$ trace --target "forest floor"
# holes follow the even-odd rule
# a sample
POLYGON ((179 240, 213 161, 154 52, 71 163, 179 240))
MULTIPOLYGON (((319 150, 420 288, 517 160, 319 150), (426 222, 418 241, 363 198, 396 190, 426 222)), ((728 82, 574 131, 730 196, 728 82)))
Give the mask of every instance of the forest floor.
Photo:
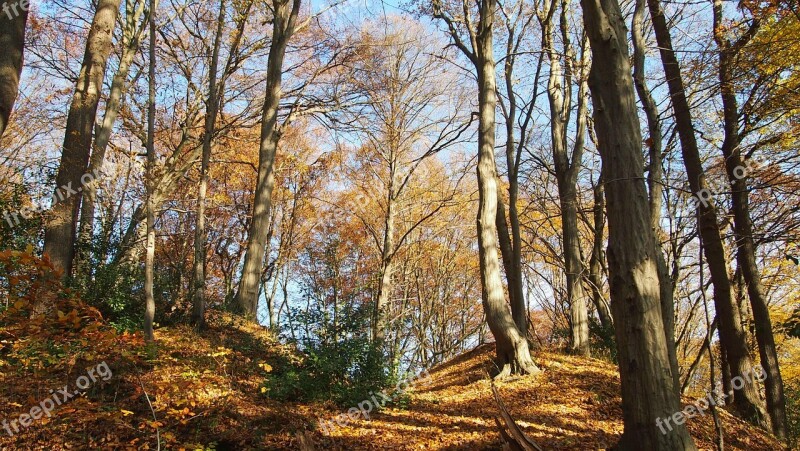
MULTIPOLYGON (((25 340, 10 338, 9 329, 0 327, 0 421, 5 420, 0 431, 0 449, 159 449, 185 449, 192 450, 297 449, 301 433, 318 449, 366 450, 397 449, 501 449, 500 436, 493 420, 498 413, 487 374, 494 349, 487 344, 430 370, 430 378, 414 385, 402 408, 391 408, 346 422, 343 427, 329 421, 348 411, 331 405, 276 402, 267 398, 262 387, 274 361, 292 355, 292 350, 278 343, 270 333, 225 314, 211 312, 208 329, 198 335, 187 326, 163 327, 156 332, 157 350, 144 346, 139 336, 117 337, 117 347, 71 363, 66 370, 55 361, 48 363, 38 353, 24 370, 13 366, 7 357, 12 353, 18 357, 25 340), (41 404, 66 384, 72 388, 94 363, 105 362, 114 376, 96 380, 89 389, 53 409, 50 417, 34 420, 28 427, 4 428, 41 404)), ((495 383, 506 406, 523 431, 544 450, 603 450, 613 445, 623 429, 617 368, 608 362, 539 351, 534 359, 544 371, 540 374, 495 383)), ((781 446, 767 435, 721 411, 727 450, 777 450, 781 446)), ((711 415, 689 420, 688 426, 700 449, 713 449, 714 431, 711 415)), ((75 339, 88 350, 105 338, 75 339)))

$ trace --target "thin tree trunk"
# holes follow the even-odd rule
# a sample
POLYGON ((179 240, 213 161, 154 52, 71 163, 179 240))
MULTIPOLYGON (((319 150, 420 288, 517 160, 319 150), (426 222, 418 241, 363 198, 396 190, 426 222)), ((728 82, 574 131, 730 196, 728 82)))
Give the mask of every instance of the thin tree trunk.
POLYGON ((0 46, 3 50, 0 54, 0 137, 1 139, 7 126, 18 92, 20 79, 23 63, 25 35, 28 16, 28 9, 20 9, 18 0, 1 0, 0 5, 0 46))
POLYGON ((262 113, 261 138, 257 184, 255 192, 253 216, 249 229, 249 237, 239 289, 237 295, 237 306, 248 320, 256 322, 261 270, 264 263, 272 191, 274 187, 274 164, 280 133, 278 125, 278 110, 282 94, 281 90, 283 66, 287 45, 294 31, 301 0, 275 0, 274 9, 273 30, 266 77, 266 96, 262 113))
POLYGON ((603 182, 602 176, 600 176, 593 190, 593 198, 594 202, 593 213, 593 225, 594 231, 593 246, 589 264, 589 272, 588 277, 592 295, 591 298, 597 312, 601 325, 605 332, 609 332, 613 334, 613 323, 609 306, 604 297, 602 291, 602 268, 605 221, 605 204, 603 182))
MULTIPOLYGON (((632 23, 632 36, 634 55, 633 59, 634 67, 634 84, 647 118, 649 137, 647 141, 649 146, 649 160, 648 183, 650 214, 650 223, 656 242, 656 246, 661 250, 661 244, 658 238, 662 231, 661 224, 662 196, 663 190, 662 136, 661 125, 656 102, 652 97, 645 80, 645 61, 646 45, 643 33, 646 0, 636 0, 632 23)), ((661 306, 670 361, 676 391, 680 386, 680 380, 675 339, 675 311, 673 294, 674 290, 668 267, 662 251, 658 251, 657 256, 658 274, 661 293, 661 306)))
POLYGON ((121 0, 100 0, 90 28, 84 56, 67 119, 63 149, 54 192, 54 199, 58 199, 50 210, 45 228, 44 253, 58 270, 63 271, 63 277, 70 277, 75 250, 76 233, 81 195, 81 183, 88 165, 92 141, 92 133, 108 59, 112 48, 113 36, 121 0))
POLYGON ((743 388, 734 391, 733 404, 740 417, 759 425, 768 426, 766 415, 758 395, 758 389, 752 378, 743 377, 753 373, 753 362, 740 321, 740 312, 733 299, 724 246, 717 221, 716 207, 708 189, 695 135, 692 118, 684 86, 679 64, 674 52, 668 27, 664 13, 658 0, 647 0, 672 102, 676 125, 681 145, 683 159, 691 189, 696 199, 704 199, 697 202, 698 214, 698 230, 703 243, 714 292, 713 297, 719 323, 719 332, 721 343, 725 348, 733 379, 740 376, 744 381, 743 388))
POLYGON ((150 10, 149 19, 150 35, 148 87, 149 95, 148 103, 147 140, 146 188, 147 192, 146 208, 147 224, 147 235, 145 269, 145 296, 146 300, 144 324, 144 333, 146 341, 154 342, 154 326, 155 308, 154 287, 155 231, 155 207, 153 195, 154 191, 155 155, 154 139, 155 131, 155 103, 156 99, 155 70, 156 59, 155 55, 156 35, 155 14, 157 6, 157 0, 150 0, 150 10))
POLYGON ((723 108, 724 129, 725 135, 722 145, 722 152, 725 159, 725 167, 732 190, 732 207, 734 215, 734 233, 736 241, 737 262, 745 282, 755 324, 755 331, 762 368, 767 373, 764 382, 767 408, 773 434, 782 439, 787 438, 786 402, 770 314, 756 261, 756 247, 753 236, 753 229, 750 213, 747 180, 748 174, 741 154, 739 128, 739 109, 734 86, 733 71, 734 61, 741 49, 758 29, 760 22, 756 21, 744 36, 735 43, 731 43, 723 36, 722 23, 722 3, 718 0, 714 1, 714 36, 719 49, 719 71, 720 91, 723 108))
POLYGON ((671 428, 660 429, 657 424, 680 410, 680 400, 674 384, 660 306, 660 292, 655 241, 650 224, 647 192, 643 181, 644 165, 641 153, 641 137, 628 54, 627 34, 618 2, 614 0, 582 0, 584 22, 592 49, 593 59, 589 83, 593 98, 595 124, 603 166, 603 174, 606 188, 609 231, 608 255, 611 291, 611 306, 614 317, 621 382, 624 432, 618 444, 619 450, 696 450, 694 443, 684 424, 671 424, 671 428))
POLYGON ((219 57, 225 18, 226 0, 220 0, 219 12, 209 71, 209 92, 206 104, 206 112, 200 173, 200 180, 197 197, 192 288, 192 297, 193 307, 191 321, 199 331, 204 327, 205 303, 205 290, 206 242, 207 238, 206 225, 206 198, 209 179, 209 168, 213 135, 214 135, 219 104, 217 93, 217 76, 219 57))

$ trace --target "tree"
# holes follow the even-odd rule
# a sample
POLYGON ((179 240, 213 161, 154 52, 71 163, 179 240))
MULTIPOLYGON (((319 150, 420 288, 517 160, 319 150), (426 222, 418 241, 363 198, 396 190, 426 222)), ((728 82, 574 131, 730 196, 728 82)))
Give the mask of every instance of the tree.
POLYGON ((461 99, 456 89, 458 78, 445 75, 446 55, 432 54, 427 50, 429 42, 422 43, 418 38, 424 34, 421 24, 402 17, 391 17, 368 25, 358 38, 359 61, 354 64, 350 82, 362 100, 345 121, 361 138, 359 165, 362 172, 376 175, 364 184, 365 197, 375 197, 380 209, 381 225, 375 228, 356 211, 373 237, 381 257, 378 291, 373 313, 372 336, 374 344, 383 341, 386 330, 386 312, 395 289, 395 257, 415 230, 441 210, 453 195, 447 192, 435 193, 436 199, 422 199, 409 197, 415 182, 426 160, 454 144, 470 124, 460 125, 461 99))
POLYGON ((542 47, 547 54, 550 67, 547 88, 550 112, 550 136, 561 210, 562 236, 568 303, 570 310, 570 347, 573 353, 589 356, 589 326, 587 300, 583 286, 584 267, 581 256, 578 222, 578 206, 577 179, 581 169, 585 140, 587 111, 586 74, 586 58, 582 58, 581 64, 576 61, 568 31, 568 1, 551 0, 548 5, 546 1, 537 13, 542 32, 542 47), (569 121, 572 110, 572 83, 578 83, 575 140, 572 149, 568 150, 569 121), (559 11, 559 26, 563 48, 563 61, 555 46, 554 18, 559 11), (574 70, 576 65, 580 66, 578 72, 574 70))
MULTIPOLYGON (((657 105, 647 86, 645 78, 645 63, 646 45, 644 37, 644 16, 646 9, 645 0, 636 0, 632 22, 631 32, 634 52, 633 56, 634 82, 637 94, 646 116, 649 136, 647 140, 648 146, 648 188, 650 212, 650 224, 653 231, 657 247, 661 248, 659 237, 662 231, 661 223, 663 184, 664 173, 662 157, 662 128, 657 105)), ((677 357, 675 341, 675 321, 674 288, 663 253, 659 251, 657 255, 658 270, 661 293, 661 306, 671 367, 676 388, 680 385, 679 377, 680 373, 677 357)))
POLYGON ((209 85, 208 96, 206 100, 206 114, 203 138, 203 148, 201 160, 200 177, 197 199, 193 271, 193 302, 192 321, 199 330, 204 326, 205 304, 205 277, 206 255, 206 218, 205 214, 208 185, 208 167, 210 163, 212 142, 219 107, 217 77, 219 56, 225 19, 226 7, 226 0, 220 0, 217 24, 209 70, 209 85))
POLYGON ((622 406, 625 429, 617 447, 621 450, 692 450, 697 449, 685 426, 681 424, 664 433, 657 427, 657 420, 669 417, 680 409, 679 397, 674 385, 662 317, 656 246, 649 218, 648 198, 643 180, 644 166, 641 151, 641 138, 628 53, 627 36, 619 3, 615 0, 582 0, 584 24, 591 46, 593 61, 589 76, 589 87, 592 93, 595 126, 603 165, 609 227, 608 256, 612 314, 614 318, 622 392, 622 406))
POLYGON ((9 120, 17 95, 20 78, 23 65, 25 34, 28 16, 28 9, 19 7, 19 3, 14 0, 1 0, 0 5, 0 47, 4 49, 0 57, 0 138, 2 137, 8 124, 9 120))
POLYGON ((465 44, 452 17, 439 0, 433 0, 433 16, 446 24, 451 38, 457 47, 469 60, 477 72, 478 92, 478 161, 477 165, 479 202, 477 220, 479 258, 482 287, 482 300, 489 327, 496 340, 496 365, 499 371, 497 377, 503 377, 513 373, 518 374, 536 373, 540 371, 531 358, 526 335, 522 335, 516 325, 506 303, 502 282, 498 252, 496 219, 498 204, 498 181, 494 151, 496 126, 497 88, 493 47, 493 29, 496 4, 495 0, 484 0, 477 2, 477 21, 473 22, 471 6, 467 1, 462 2, 464 16, 461 20, 469 38, 470 48, 465 44))
MULTIPOLYGON (((127 90, 128 77, 131 67, 139 49, 140 41, 149 21, 145 14, 149 12, 145 0, 125 0, 125 20, 122 37, 122 53, 117 70, 113 78, 101 123, 95 126, 94 138, 89 165, 88 173, 93 174, 99 173, 105 162, 105 157, 116 121, 122 104, 122 99, 127 90)), ((98 183, 95 181, 84 186, 81 202, 79 238, 75 264, 77 275, 88 280, 91 276, 92 270, 92 239, 94 235, 94 220, 97 197, 98 183)))
POLYGON ((725 168, 731 188, 737 263, 745 282, 755 324, 755 333, 758 345, 762 367, 766 373, 765 386, 767 412, 769 416, 771 430, 778 438, 785 439, 787 435, 786 403, 770 313, 761 280, 760 272, 756 263, 756 246, 753 234, 753 227, 751 218, 746 167, 741 148, 742 143, 739 129, 741 118, 734 80, 735 62, 742 50, 757 32, 761 24, 761 17, 754 17, 741 36, 732 41, 724 32, 722 1, 714 0, 714 40, 718 47, 718 70, 720 95, 723 108, 724 138, 721 148, 725 161, 725 168))
POLYGON ((253 215, 249 230, 249 237, 237 297, 237 305, 245 317, 252 321, 256 321, 259 292, 259 284, 261 269, 263 265, 271 203, 271 197, 274 186, 274 163, 281 132, 278 123, 278 111, 282 95, 281 87, 283 72, 283 64, 289 40, 296 31, 296 23, 300 8, 301 0, 275 0, 273 4, 272 37, 267 65, 266 82, 266 96, 262 110, 261 129, 261 140, 259 154, 258 176, 253 207, 253 215))
POLYGON ((718 320, 720 337, 731 371, 731 376, 741 378, 745 381, 741 390, 735 390, 733 402, 738 413, 744 418, 758 424, 767 425, 764 411, 758 396, 757 387, 751 378, 742 377, 753 372, 753 362, 742 325, 739 309, 734 300, 727 265, 727 258, 717 219, 717 211, 714 199, 705 195, 709 190, 701 160, 691 113, 679 64, 674 51, 668 26, 664 12, 658 0, 648 0, 648 5, 670 94, 683 160, 691 190, 697 200, 698 227, 714 290, 713 298, 718 320))
POLYGON ((146 197, 146 234, 147 238, 146 245, 145 270, 145 307, 144 330, 145 339, 151 343, 154 339, 155 300, 154 295, 154 272, 156 240, 155 227, 155 211, 157 207, 154 197, 155 168, 156 160, 154 140, 155 140, 156 90, 155 70, 156 60, 156 31, 155 16, 157 5, 157 0, 150 0, 149 28, 148 77, 148 99, 146 156, 145 175, 146 197))
POLYGON ((120 0, 99 0, 88 36, 83 60, 67 118, 63 148, 59 167, 55 182, 54 198, 58 200, 50 211, 45 229, 44 246, 44 255, 48 256, 55 268, 61 271, 64 277, 70 277, 75 251, 76 235, 81 195, 80 188, 90 157, 93 130, 108 59, 112 49, 112 43, 116 21, 120 6, 120 0))

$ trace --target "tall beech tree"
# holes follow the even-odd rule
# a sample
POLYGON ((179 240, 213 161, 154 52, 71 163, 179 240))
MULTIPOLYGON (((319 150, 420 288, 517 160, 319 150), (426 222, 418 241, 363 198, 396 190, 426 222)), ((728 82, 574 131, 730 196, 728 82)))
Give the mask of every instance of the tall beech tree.
POLYGON ((92 143, 92 135, 108 60, 112 47, 114 31, 120 6, 120 0, 99 0, 88 35, 82 64, 68 113, 63 148, 55 183, 54 199, 58 199, 50 210, 45 228, 44 245, 44 255, 48 256, 55 268, 62 271, 67 278, 71 273, 75 249, 77 227, 81 194, 82 179, 85 175, 89 161, 92 143))
POLYGON ((567 295, 570 312, 570 348, 573 353, 589 356, 589 326, 587 297, 582 284, 584 276, 584 266, 581 255, 578 221, 578 202, 577 179, 581 169, 585 140, 588 103, 586 81, 586 59, 582 57, 580 62, 576 61, 575 52, 569 34, 568 14, 569 2, 562 0, 552 0, 543 2, 537 14, 542 32, 542 47, 547 54, 550 69, 547 86, 550 114, 550 134, 553 159, 557 181, 561 216, 562 241, 566 279, 567 295), (569 148, 569 124, 573 106, 573 84, 579 85, 573 146, 569 148), (563 52, 556 50, 555 17, 557 17, 563 52))
POLYGON ((473 19, 470 2, 462 0, 463 22, 468 38, 469 47, 463 40, 458 26, 439 0, 433 0, 433 16, 446 24, 450 36, 456 47, 465 55, 476 70, 478 87, 478 160, 477 167, 479 199, 477 221, 479 258, 482 287, 482 300, 489 327, 496 341, 496 364, 499 378, 514 373, 526 374, 540 372, 531 357, 527 339, 516 326, 506 301, 503 288, 498 251, 496 218, 498 205, 498 179, 495 159, 497 90, 494 53, 494 23, 497 4, 495 0, 482 0, 477 2, 477 17, 473 19))
POLYGON ((612 313, 614 318, 621 383, 624 431, 617 446, 619 450, 696 450, 695 445, 684 424, 676 424, 663 434, 657 425, 657 420, 670 417, 680 409, 680 400, 673 379, 661 310, 657 249, 649 217, 648 197, 643 179, 644 165, 641 150, 641 136, 628 51, 627 34, 618 0, 582 0, 584 23, 591 47, 593 60, 589 76, 589 85, 593 98, 595 128, 603 166, 609 228, 608 257, 612 313))
POLYGON ((246 318, 252 321, 257 321, 257 312, 261 272, 264 262, 269 226, 269 215, 271 207, 271 198, 275 180, 274 165, 281 132, 278 122, 278 115, 282 92, 283 65, 288 44, 296 29, 301 0, 275 0, 272 5, 272 34, 266 72, 266 96, 262 111, 257 184, 253 204, 253 214, 249 229, 249 235, 242 273, 237 295, 236 304, 246 318))

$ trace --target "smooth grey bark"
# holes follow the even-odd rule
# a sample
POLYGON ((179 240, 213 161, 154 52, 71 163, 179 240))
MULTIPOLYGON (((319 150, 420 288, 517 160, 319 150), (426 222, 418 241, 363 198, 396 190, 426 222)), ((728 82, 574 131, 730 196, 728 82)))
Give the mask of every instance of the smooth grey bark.
MULTIPOLYGON (((114 126, 120 110, 122 98, 127 88, 126 84, 131 65, 138 51, 142 35, 148 23, 147 16, 144 20, 146 0, 126 0, 125 5, 126 16, 122 39, 122 53, 118 68, 113 78, 102 122, 95 127, 95 135, 89 163, 88 174, 98 174, 103 166, 107 149, 114 126)), ((91 276, 92 268, 90 264, 92 239, 94 234, 94 220, 97 190, 97 181, 85 185, 81 204, 79 234, 78 242, 79 246, 75 259, 76 273, 88 280, 91 276)))
POLYGON ((9 121, 18 92, 21 73, 23 65, 25 36, 28 13, 28 9, 19 9, 19 2, 15 0, 1 0, 0 5, 0 46, 3 50, 0 54, 0 138, 2 138, 9 121), (14 15, 12 11, 19 11, 14 15))
POLYGON ((205 287, 206 245, 207 237, 205 208, 209 177, 208 173, 212 148, 212 141, 215 129, 219 105, 217 90, 217 78, 220 50, 225 19, 226 0, 220 0, 217 24, 209 70, 209 89, 206 101, 206 115, 205 119, 199 184, 197 198, 192 287, 192 301, 193 305, 191 321, 198 330, 203 328, 205 324, 205 287))
MULTIPOLYGON (((648 88, 645 78, 645 64, 646 44, 643 31, 646 8, 646 0, 636 0, 632 22, 632 29, 631 33, 633 45, 634 84, 647 119, 649 136, 647 140, 649 155, 648 185, 650 212, 650 224, 656 240, 656 245, 660 250, 661 244, 658 236, 662 232, 661 223, 662 197, 663 192, 662 131, 657 105, 648 88)), ((675 337, 675 320, 674 289, 668 266, 662 252, 657 252, 657 260, 659 280, 661 292, 661 307, 671 367, 676 391, 680 386, 680 374, 677 356, 675 337)))
MULTIPOLYGON (((493 34, 494 16, 497 5, 495 0, 483 0, 478 2, 478 19, 473 25, 469 18, 468 32, 471 49, 464 44, 451 17, 443 11, 442 4, 437 0, 433 2, 434 18, 442 20, 447 24, 449 33, 455 44, 470 60, 477 71, 479 116, 478 135, 478 207, 477 224, 480 272, 482 285, 482 301, 488 325, 496 341, 496 364, 498 371, 497 378, 513 374, 532 374, 540 371, 531 358, 527 338, 520 333, 506 303, 502 282, 498 249, 496 220, 498 201, 498 179, 495 160, 497 88, 493 47, 493 34)), ((463 11, 469 11, 468 5, 464 2, 463 11)))
POLYGON ((734 301, 724 245, 717 220, 717 212, 714 199, 701 195, 708 189, 697 143, 690 109, 678 60, 675 54, 665 15, 658 0, 648 0, 648 5, 669 91, 684 163, 690 187, 696 198, 709 199, 696 202, 698 213, 698 231, 702 241, 714 291, 713 298, 718 319, 720 340, 726 352, 732 378, 740 377, 745 381, 741 390, 734 390, 733 403, 735 409, 741 417, 768 428, 768 419, 758 395, 758 389, 753 378, 747 378, 743 375, 753 374, 753 361, 741 323, 741 314, 734 301))
POLYGON ((641 137, 628 53, 627 34, 618 0, 581 0, 584 22, 592 49, 593 61, 589 77, 589 85, 593 99, 595 128, 603 165, 609 227, 608 259, 612 311, 614 318, 621 383, 624 431, 617 446, 619 450, 696 450, 695 445, 684 424, 662 432, 656 422, 680 410, 680 400, 674 385, 661 312, 660 292, 655 241, 649 219, 648 197, 643 179, 644 165, 641 150, 641 137))
POLYGON ((782 440, 787 438, 786 400, 769 310, 756 260, 756 247, 749 205, 748 176, 742 155, 739 129, 740 115, 734 84, 734 72, 735 60, 742 49, 757 31, 760 26, 760 20, 756 18, 744 35, 734 42, 726 38, 722 29, 722 4, 720 0, 714 0, 714 36, 718 49, 720 92, 723 107, 724 137, 721 150, 725 160, 725 166, 732 192, 731 196, 733 213, 737 263, 745 282, 752 311, 762 368, 767 373, 764 381, 766 405, 773 434, 782 440))
POLYGON ((266 251, 269 214, 272 204, 271 198, 275 180, 274 163, 281 132, 278 126, 278 111, 282 95, 281 91, 284 59, 288 43, 294 32, 297 18, 302 0, 275 0, 273 6, 272 39, 268 58, 266 80, 266 96, 262 113, 258 174, 254 200, 253 215, 249 229, 249 236, 236 303, 243 316, 250 321, 257 322, 257 311, 260 285, 259 281, 266 251))
POLYGON ((574 52, 568 35, 567 10, 568 6, 566 0, 551 0, 538 14, 542 35, 542 47, 547 54, 550 68, 547 89, 550 112, 550 128, 551 144, 558 187, 561 215, 562 235, 568 303, 570 310, 570 348, 573 353, 586 356, 590 355, 587 296, 582 284, 585 270, 581 256, 578 223, 578 205, 577 180, 582 164, 586 126, 587 95, 585 64, 574 77, 574 52), (570 153, 568 149, 568 129, 572 107, 572 83, 578 83, 579 87, 575 142, 570 153), (559 27, 564 50, 562 55, 555 48, 555 27, 553 19, 558 11, 559 27))
POLYGON ((81 185, 81 180, 87 170, 92 142, 92 133, 108 60, 112 47, 113 36, 121 0, 100 0, 97 7, 89 32, 81 68, 68 114, 63 147, 59 168, 55 182, 54 198, 58 200, 52 207, 46 220, 44 242, 44 253, 58 270, 62 271, 65 278, 71 276, 75 247, 81 192, 63 194, 59 197, 63 187, 68 187, 76 191, 81 185))
POLYGON ((147 196, 146 202, 147 232, 145 267, 145 308, 144 329, 145 341, 154 342, 154 321, 155 313, 154 280, 155 250, 155 224, 154 181, 155 166, 156 162, 154 141, 155 133, 155 119, 156 97, 155 70, 156 58, 155 54, 156 36, 155 14, 157 6, 157 0, 150 0, 149 27, 149 42, 148 95, 146 179, 145 181, 147 196))

